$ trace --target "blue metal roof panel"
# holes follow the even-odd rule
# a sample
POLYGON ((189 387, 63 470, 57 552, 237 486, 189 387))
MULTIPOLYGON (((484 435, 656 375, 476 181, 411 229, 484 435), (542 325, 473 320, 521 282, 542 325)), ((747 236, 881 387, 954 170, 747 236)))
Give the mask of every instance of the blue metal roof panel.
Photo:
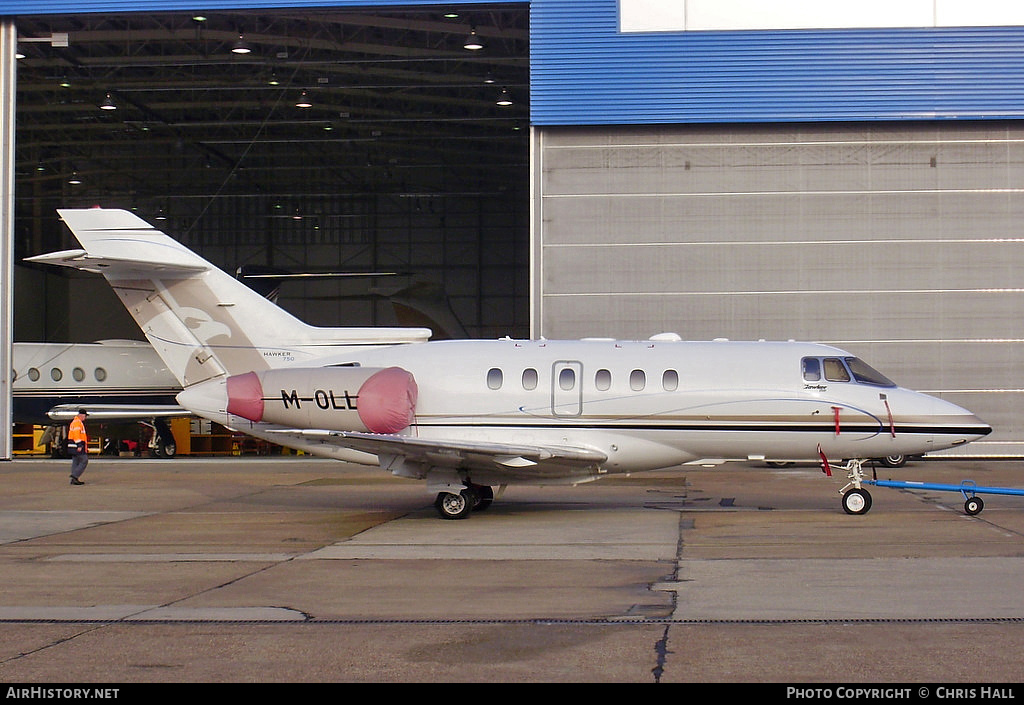
POLYGON ((1024 27, 619 33, 617 0, 591 0, 583 7, 572 0, 534 0, 531 6, 531 120, 538 125, 715 122, 1016 118, 1024 116, 1024 27))

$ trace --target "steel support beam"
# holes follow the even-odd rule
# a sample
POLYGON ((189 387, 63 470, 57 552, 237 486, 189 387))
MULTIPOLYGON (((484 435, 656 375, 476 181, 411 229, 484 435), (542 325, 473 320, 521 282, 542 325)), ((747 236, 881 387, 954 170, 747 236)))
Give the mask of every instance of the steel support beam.
POLYGON ((16 64, 17 31, 12 17, 0 19, 0 461, 12 459, 12 441, 13 323, 13 284, 15 157, 16 64))

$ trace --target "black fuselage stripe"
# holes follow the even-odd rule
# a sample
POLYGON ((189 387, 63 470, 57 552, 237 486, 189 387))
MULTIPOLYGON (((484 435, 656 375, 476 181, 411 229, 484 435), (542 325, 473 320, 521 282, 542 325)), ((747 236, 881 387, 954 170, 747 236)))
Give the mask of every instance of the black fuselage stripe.
MULTIPOLYGON (((581 424, 577 423, 555 424, 504 424, 500 423, 416 422, 417 427, 444 428, 477 428, 557 430, 646 431, 684 432, 707 431, 724 432, 823 433, 835 434, 834 425, 803 425, 781 424, 756 425, 746 424, 669 425, 663 424, 581 424)), ((895 426, 895 435, 905 434, 948 435, 986 435, 992 431, 988 426, 895 426)), ((851 426, 842 426, 840 434, 891 434, 888 426, 851 426)))

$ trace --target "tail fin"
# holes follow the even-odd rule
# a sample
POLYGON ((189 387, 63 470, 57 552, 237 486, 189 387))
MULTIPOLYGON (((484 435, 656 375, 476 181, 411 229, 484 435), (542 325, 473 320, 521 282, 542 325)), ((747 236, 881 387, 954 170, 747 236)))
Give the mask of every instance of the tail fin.
POLYGON ((334 345, 383 345, 426 341, 431 332, 425 328, 320 328, 306 324, 128 211, 95 209, 64 209, 57 211, 84 248, 27 258, 31 261, 60 265, 100 273, 106 278, 155 349, 184 387, 215 377, 269 369, 327 354, 334 345))

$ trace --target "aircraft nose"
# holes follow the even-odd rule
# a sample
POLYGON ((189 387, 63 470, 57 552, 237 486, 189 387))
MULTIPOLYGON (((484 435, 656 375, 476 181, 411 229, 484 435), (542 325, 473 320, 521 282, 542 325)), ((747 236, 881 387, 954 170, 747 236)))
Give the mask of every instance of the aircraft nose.
POLYGON ((975 441, 988 435, 993 431, 992 427, 972 412, 945 400, 936 400, 939 406, 936 416, 939 421, 936 431, 949 441, 950 446, 956 446, 975 441))
POLYGON ((977 425, 976 431, 979 438, 989 435, 992 431, 992 427, 977 417, 975 416, 973 417, 977 425))

